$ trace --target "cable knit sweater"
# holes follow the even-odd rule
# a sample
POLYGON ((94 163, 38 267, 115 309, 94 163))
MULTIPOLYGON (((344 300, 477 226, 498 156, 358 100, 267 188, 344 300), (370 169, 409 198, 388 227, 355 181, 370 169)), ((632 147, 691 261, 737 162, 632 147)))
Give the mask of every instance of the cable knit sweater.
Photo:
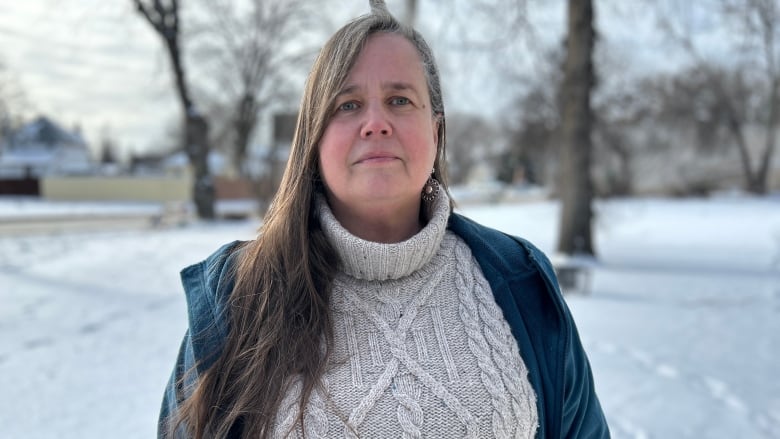
MULTIPOLYGON (((321 387, 315 390, 304 413, 305 436, 315 438, 389 438, 394 437, 499 438, 534 437, 538 422, 535 393, 527 378, 528 373, 510 329, 494 299, 489 286, 466 244, 446 229, 449 212, 449 201, 443 191, 433 203, 431 218, 423 230, 408 240, 394 244, 382 244, 363 240, 351 234, 340 225, 323 199, 318 204, 318 213, 324 231, 340 256, 341 270, 335 278, 331 298, 334 327, 334 346, 321 387)), ((301 383, 296 383, 285 396, 277 416, 274 437, 301 437, 301 428, 294 424, 297 417, 301 383)))

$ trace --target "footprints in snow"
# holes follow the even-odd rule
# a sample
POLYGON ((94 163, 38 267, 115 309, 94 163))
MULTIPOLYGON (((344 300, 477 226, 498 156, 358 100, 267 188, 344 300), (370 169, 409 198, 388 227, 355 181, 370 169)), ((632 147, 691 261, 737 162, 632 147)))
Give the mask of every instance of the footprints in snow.
MULTIPOLYGON (((124 310, 110 312, 93 321, 85 323, 77 327, 72 331, 61 334, 61 338, 69 338, 75 336, 87 336, 97 334, 115 322, 133 317, 136 313, 124 310)), ((50 347, 60 341, 57 337, 52 337, 44 336, 23 341, 20 346, 22 351, 28 351, 37 349, 50 347)), ((136 310, 143 313, 156 311, 175 301, 174 298, 165 298, 147 302, 136 310)), ((0 364, 6 361, 11 353, 0 353, 0 364)))
MULTIPOLYGON (((772 437, 780 428, 780 416, 753 410, 735 393, 731 390, 728 384, 714 377, 704 376, 686 372, 652 357, 650 353, 632 348, 626 348, 607 342, 598 342, 590 343, 586 342, 588 351, 598 352, 603 354, 619 356, 629 359, 638 366, 661 379, 678 381, 682 384, 690 387, 695 391, 706 395, 731 411, 747 416, 764 432, 766 437, 772 437)), ((645 439, 649 437, 648 433, 640 427, 635 425, 626 419, 617 419, 613 428, 622 432, 626 436, 636 439, 645 439)))

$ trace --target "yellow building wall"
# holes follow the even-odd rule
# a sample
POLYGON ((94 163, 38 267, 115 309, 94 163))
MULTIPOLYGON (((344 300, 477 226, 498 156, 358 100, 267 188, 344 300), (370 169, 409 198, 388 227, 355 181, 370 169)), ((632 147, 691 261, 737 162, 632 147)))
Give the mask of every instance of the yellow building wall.
POLYGON ((40 192, 42 198, 51 200, 94 201, 116 201, 185 202, 192 199, 192 183, 189 176, 129 177, 122 177, 87 176, 83 177, 45 177, 40 180, 40 192))

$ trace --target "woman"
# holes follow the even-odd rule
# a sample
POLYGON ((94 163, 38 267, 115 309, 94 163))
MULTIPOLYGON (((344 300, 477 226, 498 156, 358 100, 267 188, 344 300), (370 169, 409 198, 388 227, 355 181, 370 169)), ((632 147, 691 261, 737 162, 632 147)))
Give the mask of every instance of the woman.
POLYGON ((381 1, 373 1, 371 13, 344 26, 325 44, 308 77, 290 157, 282 182, 255 242, 228 244, 205 261, 181 272, 188 301, 190 325, 163 402, 159 435, 182 437, 539 437, 608 437, 608 430, 593 387, 589 365, 547 259, 530 243, 478 225, 452 212, 445 177, 445 119, 438 74, 431 51, 419 34, 393 20, 381 1))

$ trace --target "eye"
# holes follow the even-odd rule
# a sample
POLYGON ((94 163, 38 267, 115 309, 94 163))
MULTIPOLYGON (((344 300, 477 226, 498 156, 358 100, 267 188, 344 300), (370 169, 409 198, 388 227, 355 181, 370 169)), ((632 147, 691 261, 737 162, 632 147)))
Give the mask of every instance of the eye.
POLYGON ((357 109, 358 108, 358 104, 354 101, 351 101, 340 104, 337 108, 338 111, 352 111, 357 109))
POLYGON ((409 99, 405 97, 399 97, 394 97, 390 99, 390 103, 391 105, 402 106, 407 105, 411 103, 410 99, 409 99))

